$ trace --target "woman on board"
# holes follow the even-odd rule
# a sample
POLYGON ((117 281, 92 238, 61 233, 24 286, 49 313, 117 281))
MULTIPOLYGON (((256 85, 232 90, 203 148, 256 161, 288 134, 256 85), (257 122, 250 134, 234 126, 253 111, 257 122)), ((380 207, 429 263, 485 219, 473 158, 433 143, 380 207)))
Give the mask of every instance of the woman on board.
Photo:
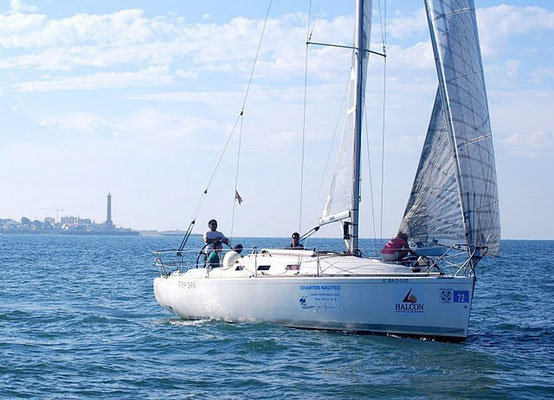
POLYGON ((395 238, 389 240, 381 251, 382 256, 384 261, 399 261, 405 258, 409 254, 407 253, 413 254, 408 244, 408 235, 400 231, 399 231, 395 238))

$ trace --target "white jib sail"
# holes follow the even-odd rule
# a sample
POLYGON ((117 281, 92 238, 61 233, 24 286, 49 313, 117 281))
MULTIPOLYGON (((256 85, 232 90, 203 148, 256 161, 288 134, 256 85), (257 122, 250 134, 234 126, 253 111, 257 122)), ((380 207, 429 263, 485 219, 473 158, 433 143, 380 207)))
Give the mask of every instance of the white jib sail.
POLYGON ((400 230, 408 234, 410 238, 416 242, 429 243, 436 240, 443 244, 463 243, 465 236, 456 180, 455 163, 448 129, 446 125, 445 111, 439 93, 437 93, 434 108, 421 155, 417 172, 401 226, 400 230))
POLYGON ((354 171, 354 145, 356 134, 361 134, 355 130, 355 120, 357 113, 361 113, 364 108, 366 80, 370 41, 372 0, 364 0, 359 6, 363 7, 362 31, 361 50, 353 50, 351 70, 350 74, 349 101, 342 138, 338 151, 333 175, 329 191, 325 201, 323 212, 319 221, 321 225, 350 217, 352 204, 354 171), (361 57, 361 74, 358 74, 358 57, 361 57), (361 98, 356 98, 356 93, 361 93, 361 98), (357 81, 357 76, 361 76, 361 80, 357 81), (361 89, 357 91, 360 84, 361 89))
POLYGON ((497 183, 493 145, 487 99, 473 0, 425 0, 439 79, 439 88, 433 114, 408 205, 400 229, 407 232, 412 240, 425 242, 435 239, 441 243, 456 242, 479 248, 488 248, 488 255, 498 255, 500 241, 500 230, 497 183))

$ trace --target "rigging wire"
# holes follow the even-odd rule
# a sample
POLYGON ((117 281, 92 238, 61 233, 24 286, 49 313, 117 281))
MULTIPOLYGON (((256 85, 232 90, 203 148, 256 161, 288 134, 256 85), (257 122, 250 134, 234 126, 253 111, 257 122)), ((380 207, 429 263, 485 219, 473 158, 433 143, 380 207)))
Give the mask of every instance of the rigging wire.
MULTIPOLYGON (((383 72, 382 120, 381 149, 381 183, 380 216, 380 239, 383 240, 383 228, 384 206, 384 193, 385 161, 385 153, 386 113, 386 88, 387 66, 387 57, 384 57, 383 72)), ((383 14, 381 11, 381 1, 378 0, 381 25, 381 29, 383 52, 386 56, 387 30, 387 5, 386 0, 384 0, 383 14)))
MULTIPOLYGON (((272 2, 274 0, 269 0, 267 9, 260 37, 251 70, 240 112, 227 139, 225 144, 211 175, 205 189, 201 195, 194 211, 192 220, 179 248, 182 250, 189 238, 198 215, 207 196, 209 188, 210 188, 216 173, 219 167, 223 157, 226 152, 230 142, 234 135, 239 121, 241 121, 241 135, 242 137, 242 117, 243 119, 246 103, 250 90, 256 65, 258 60, 259 55, 271 8, 272 2)), ((240 144, 239 145, 239 158, 240 156, 240 144)), ((237 172, 238 170, 238 161, 237 162, 237 172)), ((240 143, 241 137, 238 142, 240 143)))
POLYGON ((383 51, 385 50, 386 36, 386 9, 387 5, 386 4, 386 0, 384 0, 384 19, 383 16, 381 2, 382 1, 378 0, 378 7, 380 20, 381 38, 383 45, 383 51))
POLYGON ((204 191, 205 196, 207 194, 210 187, 221 162, 224 155, 235 132, 237 126, 242 117, 243 113, 242 109, 235 122, 232 130, 219 157, 215 167, 211 175, 205 190, 204 191))
POLYGON ((272 0, 269 0, 269 2, 262 30, 255 57, 252 67, 243 103, 241 111, 241 117, 244 112, 244 110, 249 92, 255 69, 260 50, 268 20, 271 7, 272 3, 272 0))
POLYGON ((302 232, 302 218, 303 196, 304 174, 305 150, 306 123, 307 107, 307 96, 308 74, 308 58, 309 52, 308 43, 310 40, 311 35, 310 31, 311 21, 311 16, 312 0, 309 1, 308 24, 306 36, 305 53, 304 89, 303 119, 302 137, 301 160, 300 185, 299 208, 299 213, 298 232, 302 232))
POLYGON ((234 125, 230 135, 227 140, 223 150, 220 156, 208 183, 205 193, 206 194, 211 184, 219 166, 223 156, 225 153, 230 141, 233 136, 235 132, 236 127, 238 123, 242 118, 244 114, 246 102, 248 97, 252 82, 255 69, 259 55, 260 50, 268 20, 272 2, 272 0, 270 0, 268 6, 259 42, 257 48, 254 60, 250 74, 247 86, 242 105, 241 110, 234 125))
POLYGON ((239 196, 238 193, 238 181, 240 161, 241 149, 242 136, 243 130, 243 118, 241 112, 241 120, 239 133, 238 146, 238 150, 236 168, 235 178, 233 206, 232 215, 231 228, 231 232, 230 237, 233 238, 234 225, 235 215, 236 204, 238 201, 239 196))
MULTIPOLYGON (((313 24, 308 36, 308 41, 311 41, 311 39, 313 36, 313 35, 318 17, 321 9, 322 2, 320 0, 318 8, 313 19, 313 24)), ((311 0, 310 1, 310 13, 311 11, 311 0)), ((309 28, 309 24, 308 22, 308 26, 309 28)))
POLYGON ((369 132, 367 120, 367 100, 365 103, 365 111, 364 116, 365 124, 366 142, 368 169, 368 173, 370 192, 370 197, 372 220, 373 234, 374 240, 375 252, 376 254, 378 249, 377 246, 376 239, 377 235, 376 235, 375 212, 374 203, 373 188, 373 184, 371 164, 370 149, 369 132))

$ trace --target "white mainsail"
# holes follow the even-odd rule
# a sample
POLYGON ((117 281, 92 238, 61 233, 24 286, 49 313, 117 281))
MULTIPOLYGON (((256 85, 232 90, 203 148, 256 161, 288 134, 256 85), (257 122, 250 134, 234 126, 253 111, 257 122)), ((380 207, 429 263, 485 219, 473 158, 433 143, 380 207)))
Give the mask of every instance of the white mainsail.
POLYGON ((358 19, 357 28, 355 34, 350 80, 349 105, 347 111, 344 130, 338 152, 334 171, 329 192, 327 197, 322 215, 319 221, 321 224, 352 217, 352 235, 356 241, 350 250, 355 252, 357 244, 357 221, 359 189, 359 181, 360 147, 362 114, 364 106, 366 81, 371 31, 372 0, 357 1, 356 19, 358 19))
POLYGON ((500 241, 499 205, 493 144, 474 5, 473 0, 425 0, 439 80, 439 87, 429 128, 410 197, 400 229, 405 232, 415 241, 428 242, 434 239, 441 243, 467 243, 472 249, 487 248, 489 255, 498 255, 500 241))

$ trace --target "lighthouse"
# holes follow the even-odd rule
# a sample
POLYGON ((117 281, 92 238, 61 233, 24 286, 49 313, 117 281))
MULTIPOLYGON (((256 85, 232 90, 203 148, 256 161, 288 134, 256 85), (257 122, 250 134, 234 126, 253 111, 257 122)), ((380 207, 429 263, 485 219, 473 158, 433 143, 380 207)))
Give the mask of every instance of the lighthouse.
POLYGON ((107 198, 107 216, 106 223, 105 223, 108 228, 113 228, 112 216, 111 207, 111 195, 112 194, 108 193, 107 198))

